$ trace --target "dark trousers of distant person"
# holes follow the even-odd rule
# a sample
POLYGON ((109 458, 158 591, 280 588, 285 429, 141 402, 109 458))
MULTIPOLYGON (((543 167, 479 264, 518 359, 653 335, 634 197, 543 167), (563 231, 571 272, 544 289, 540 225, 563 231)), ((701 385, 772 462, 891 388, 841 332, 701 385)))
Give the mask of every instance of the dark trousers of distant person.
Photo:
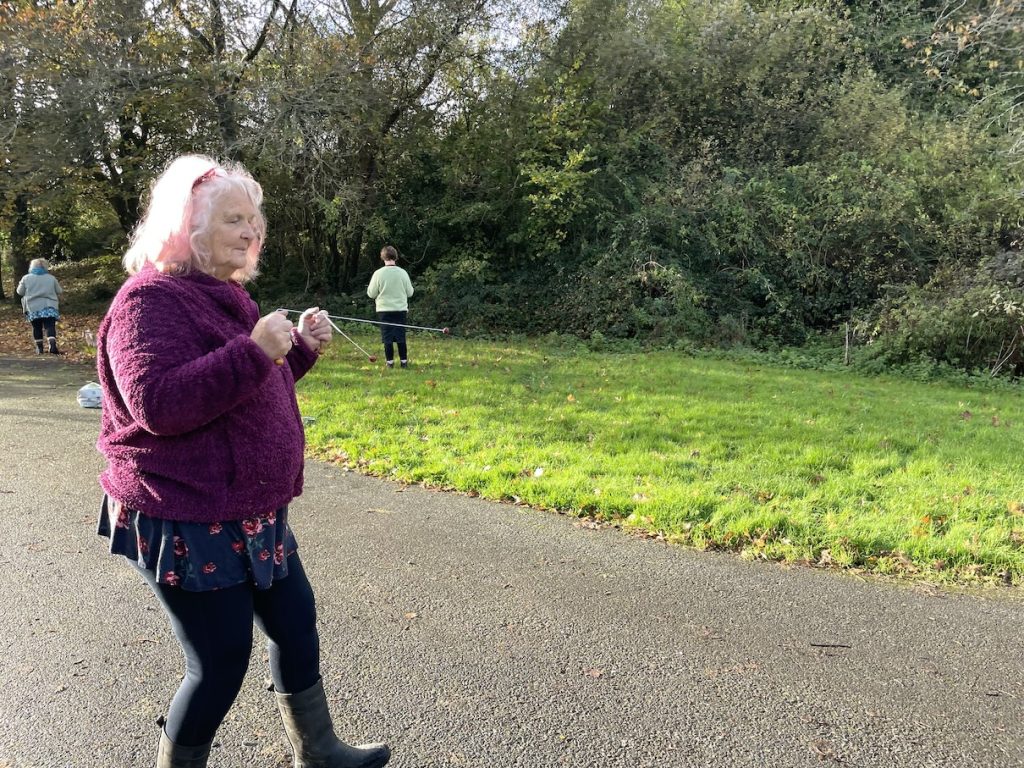
POLYGON ((406 330, 404 326, 407 322, 407 311, 377 312, 378 319, 381 323, 381 335, 385 353, 386 364, 392 367, 394 363, 394 345, 397 345, 399 358, 403 368, 408 362, 406 339, 406 330), (387 325, 390 323, 396 323, 401 325, 387 325))
POLYGON ((51 317, 46 318, 39 318, 31 320, 33 338, 35 345, 37 354, 43 354, 44 336, 49 342, 49 352, 53 354, 57 354, 56 335, 56 319, 51 317))

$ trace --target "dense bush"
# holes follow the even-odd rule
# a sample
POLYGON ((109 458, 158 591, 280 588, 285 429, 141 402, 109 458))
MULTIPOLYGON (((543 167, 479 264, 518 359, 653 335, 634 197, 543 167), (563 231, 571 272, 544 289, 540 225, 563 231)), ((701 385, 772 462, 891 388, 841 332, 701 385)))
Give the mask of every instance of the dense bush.
POLYGON ((424 2, 408 17, 384 12, 374 29, 334 30, 310 17, 277 29, 231 83, 222 79, 231 68, 192 49, 196 65, 181 69, 182 31, 143 5, 104 0, 81 8, 81 24, 61 25, 68 7, 39 5, 11 22, 11 50, 27 92, 8 94, 22 109, 0 110, 6 159, 20 170, 0 180, 0 214, 20 270, 34 254, 75 262, 119 247, 153 169, 178 152, 198 149, 242 158, 265 186, 269 230, 261 279, 251 288, 263 306, 320 303, 363 317, 373 310, 362 292, 384 241, 397 245, 417 287, 413 309, 419 321, 476 334, 568 334, 600 344, 712 345, 766 349, 800 345, 858 319, 872 341, 857 357, 874 367, 940 365, 1015 375, 1021 366, 1015 333, 1021 288, 999 268, 1020 258, 1015 229, 1024 218, 1024 168, 1007 159, 1015 141, 1013 91, 997 87, 1006 63, 984 58, 976 19, 969 23, 971 82, 949 80, 956 65, 933 40, 934 4, 897 0, 873 3, 622 0, 577 0, 542 4, 523 22, 517 47, 493 48, 492 20, 471 0, 424 2), (113 24, 147 31, 129 63, 179 95, 174 100, 111 75, 104 58, 125 53, 97 45, 93 31, 113 24), (64 71, 81 71, 83 88, 68 89, 64 71), (126 107, 95 109, 98 97, 126 107), (30 113, 34 131, 13 124, 30 113), (446 24, 459 7, 458 33, 446 24), (54 144, 38 125, 67 140, 54 144))
POLYGON ((941 268, 923 287, 912 286, 896 293, 878 304, 868 323, 873 357, 889 365, 904 365, 912 362, 931 361, 967 370, 983 370, 994 376, 1000 374, 1018 376, 1024 373, 1024 260, 1020 251, 1005 251, 983 261, 971 271, 957 264, 941 268))
MULTIPOLYGON (((1009 246, 1012 225, 1024 212, 1016 192, 1023 180, 1005 163, 1003 138, 969 117, 916 111, 910 90, 890 84, 899 51, 862 51, 854 22, 825 8, 757 9, 740 2, 688 6, 681 16, 661 7, 644 17, 617 17, 613 25, 589 15, 620 8, 612 2, 583 3, 560 36, 557 59, 535 68, 521 93, 472 118, 473 130, 451 132, 435 150, 456 159, 447 171, 440 156, 419 160, 433 175, 429 210, 431 240, 447 251, 426 271, 420 308, 461 319, 468 327, 529 333, 558 332, 661 343, 682 338, 719 345, 798 345, 855 317, 881 315, 893 296, 928 282, 941 264, 953 272, 1009 246), (505 188, 508 197, 481 196, 488 183, 505 188), (479 152, 482 135, 505 151, 479 152), (498 128, 518 122, 531 128, 523 135, 498 128), (883 78, 871 68, 875 60, 887 62, 883 78)), ((404 209, 427 204, 426 187, 411 188, 404 209)), ((871 33, 870 45, 899 45, 898 37, 871 33)), ((907 22, 910 5, 891 16, 907 22)), ((878 325, 877 340, 893 326, 878 325)))

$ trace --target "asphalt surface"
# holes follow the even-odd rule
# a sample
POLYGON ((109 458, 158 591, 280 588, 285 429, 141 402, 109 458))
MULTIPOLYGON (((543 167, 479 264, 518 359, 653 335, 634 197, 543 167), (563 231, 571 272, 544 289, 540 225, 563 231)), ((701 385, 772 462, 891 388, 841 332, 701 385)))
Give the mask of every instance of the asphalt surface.
MULTIPOLYGON (((339 733, 351 740, 388 740, 396 767, 697 766, 1024 766, 1024 602, 1009 593, 955 594, 679 549, 609 530, 590 530, 565 517, 370 479, 310 461, 305 493, 292 507, 291 521, 318 599, 325 682, 339 733)), ((78 408, 75 391, 92 377, 90 369, 48 360, 0 360, 0 622, 0 768, 151 768, 162 714, 181 674, 181 657, 158 605, 131 568, 107 553, 94 528, 100 495, 95 481, 103 462, 94 447, 100 412, 78 408)), ((267 681, 263 640, 257 635, 249 678, 218 736, 210 766, 289 766, 287 747, 267 681)))

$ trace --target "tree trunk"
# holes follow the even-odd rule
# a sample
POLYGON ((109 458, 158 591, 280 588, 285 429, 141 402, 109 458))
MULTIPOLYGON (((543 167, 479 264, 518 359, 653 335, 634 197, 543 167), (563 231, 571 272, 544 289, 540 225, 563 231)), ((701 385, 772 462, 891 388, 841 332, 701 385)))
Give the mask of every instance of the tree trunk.
POLYGON ((108 196, 108 200, 114 210, 120 225, 125 234, 130 236, 138 222, 140 210, 140 198, 136 195, 124 195, 116 193, 108 196))
POLYGON ((218 125, 224 151, 228 158, 235 162, 243 162, 239 139, 236 113, 234 99, 234 89, 226 85, 225 90, 217 92, 214 97, 218 116, 218 125))
MULTIPOLYGON (((32 256, 27 252, 26 242, 30 231, 28 223, 29 208, 28 203, 29 198, 27 193, 18 193, 15 199, 15 219, 11 231, 11 264, 12 276, 16 284, 28 271, 28 266, 32 256)), ((21 301, 16 293, 11 296, 14 301, 21 301)))
POLYGON ((358 274, 363 251, 365 228, 364 222, 371 216, 376 207, 379 197, 378 183, 379 175, 378 151, 375 141, 368 141, 361 150, 359 163, 362 192, 361 203, 358 209, 361 213, 352 234, 347 238, 343 279, 346 289, 353 285, 358 274))
POLYGON ((324 266, 324 279, 330 291, 336 292, 339 287, 340 266, 341 262, 341 255, 338 243, 337 229, 335 227, 331 232, 327 233, 326 239, 327 243, 327 255, 326 262, 324 266))
POLYGON ((343 277, 343 290, 348 291, 354 286, 356 275, 357 277, 359 263, 362 252, 362 248, 364 237, 364 227, 360 224, 349 238, 346 244, 346 252, 345 269, 343 277))

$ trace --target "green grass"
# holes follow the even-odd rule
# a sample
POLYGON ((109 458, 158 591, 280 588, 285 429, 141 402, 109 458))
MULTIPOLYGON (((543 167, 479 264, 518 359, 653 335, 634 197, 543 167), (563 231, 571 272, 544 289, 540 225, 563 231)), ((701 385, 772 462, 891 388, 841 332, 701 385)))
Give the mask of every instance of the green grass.
MULTIPOLYGON (((572 341, 487 343, 418 332, 411 337, 412 370, 384 372, 340 338, 298 389, 304 413, 318 419, 307 431, 312 454, 368 473, 593 517, 690 546, 733 549, 746 556, 860 569, 952 582, 1019 583, 1024 576, 1024 479, 1020 470, 1024 407, 1018 388, 1007 385, 985 389, 783 367, 751 355, 749 360, 688 357, 676 352, 633 353, 591 352, 572 341)), ((68 311, 100 313, 122 276, 116 259, 107 258, 55 270, 68 292, 68 311)), ((343 327, 364 347, 378 354, 375 335, 364 327, 343 327)), ((15 304, 9 305, 19 335, 25 330, 15 304)))
MULTIPOLYGON (((672 352, 620 354, 590 352, 578 346, 539 342, 487 343, 419 333, 410 340, 413 369, 384 371, 340 338, 299 389, 303 413, 317 420, 307 431, 311 454, 372 474, 616 522, 686 545, 737 550, 746 556, 932 578, 948 582, 1019 582, 1024 574, 1024 479, 1020 470, 1024 404, 1016 391, 976 391, 952 386, 831 374, 682 356, 672 352)), ((358 332, 355 338, 366 349, 378 350, 373 335, 358 332)))

